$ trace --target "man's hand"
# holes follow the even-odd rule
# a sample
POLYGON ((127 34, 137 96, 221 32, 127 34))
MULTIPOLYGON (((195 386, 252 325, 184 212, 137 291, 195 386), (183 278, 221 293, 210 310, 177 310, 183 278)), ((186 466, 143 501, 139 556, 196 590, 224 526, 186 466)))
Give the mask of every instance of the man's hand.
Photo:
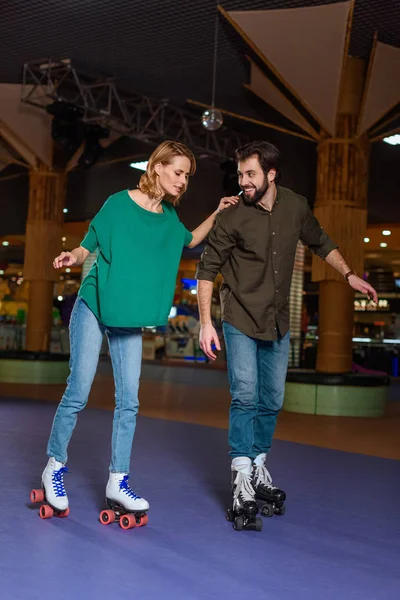
POLYGON ((230 206, 237 204, 239 200, 239 196, 232 196, 230 197, 223 197, 220 201, 218 208, 218 212, 223 210, 229 207, 230 206))
POLYGON ((212 350, 212 345, 215 344, 216 349, 220 352, 221 348, 219 340, 217 333, 215 329, 211 323, 201 326, 199 337, 199 341, 200 347, 205 354, 208 358, 214 361, 217 357, 212 350))
POLYGON ((358 291, 364 294, 366 294, 368 299, 372 299, 376 303, 378 303, 378 296, 375 290, 370 284, 359 277, 355 275, 350 275, 348 279, 348 283, 353 289, 358 291))
POLYGON ((70 267, 77 263, 77 257, 73 254, 72 253, 67 251, 68 252, 63 252, 53 260, 53 265, 55 269, 58 269, 64 267, 70 267))

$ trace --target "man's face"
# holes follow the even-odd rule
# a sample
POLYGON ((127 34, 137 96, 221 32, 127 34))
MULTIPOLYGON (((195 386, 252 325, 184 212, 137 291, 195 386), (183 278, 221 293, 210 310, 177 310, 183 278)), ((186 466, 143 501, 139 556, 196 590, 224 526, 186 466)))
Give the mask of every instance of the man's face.
POLYGON ((257 156, 253 156, 246 160, 239 161, 238 166, 238 179, 239 185, 243 191, 244 201, 249 204, 255 204, 261 200, 269 188, 268 176, 265 175, 261 167, 257 156))

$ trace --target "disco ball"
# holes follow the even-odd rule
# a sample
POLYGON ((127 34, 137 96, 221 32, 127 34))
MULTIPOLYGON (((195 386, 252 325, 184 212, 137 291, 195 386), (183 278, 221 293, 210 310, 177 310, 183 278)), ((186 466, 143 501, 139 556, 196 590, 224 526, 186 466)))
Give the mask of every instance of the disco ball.
POLYGON ((202 115, 202 124, 205 129, 209 131, 213 131, 218 130, 222 126, 223 122, 223 117, 220 111, 213 109, 207 109, 202 115))

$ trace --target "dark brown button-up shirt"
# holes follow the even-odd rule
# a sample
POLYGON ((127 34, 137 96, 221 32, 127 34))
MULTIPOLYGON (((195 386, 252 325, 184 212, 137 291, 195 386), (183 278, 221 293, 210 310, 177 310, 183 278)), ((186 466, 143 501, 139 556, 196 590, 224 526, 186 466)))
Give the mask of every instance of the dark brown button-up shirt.
POLYGON ((299 239, 323 260, 337 246, 323 230, 311 210, 305 198, 283 187, 278 187, 276 200, 272 211, 265 210, 259 205, 247 205, 241 198, 238 204, 223 211, 217 216, 216 224, 209 235, 207 244, 196 272, 197 279, 213 281, 220 271, 224 278, 220 293, 223 319, 250 337, 263 340, 275 340, 286 334, 289 329, 289 297, 296 247, 299 239))

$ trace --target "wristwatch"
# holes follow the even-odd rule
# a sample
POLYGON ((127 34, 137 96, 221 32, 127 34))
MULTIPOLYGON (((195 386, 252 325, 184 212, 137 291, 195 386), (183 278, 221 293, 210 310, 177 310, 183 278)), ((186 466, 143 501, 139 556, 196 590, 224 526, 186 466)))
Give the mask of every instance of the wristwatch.
POLYGON ((350 276, 352 275, 356 275, 356 272, 353 270, 348 271, 344 276, 344 279, 348 282, 350 276))

